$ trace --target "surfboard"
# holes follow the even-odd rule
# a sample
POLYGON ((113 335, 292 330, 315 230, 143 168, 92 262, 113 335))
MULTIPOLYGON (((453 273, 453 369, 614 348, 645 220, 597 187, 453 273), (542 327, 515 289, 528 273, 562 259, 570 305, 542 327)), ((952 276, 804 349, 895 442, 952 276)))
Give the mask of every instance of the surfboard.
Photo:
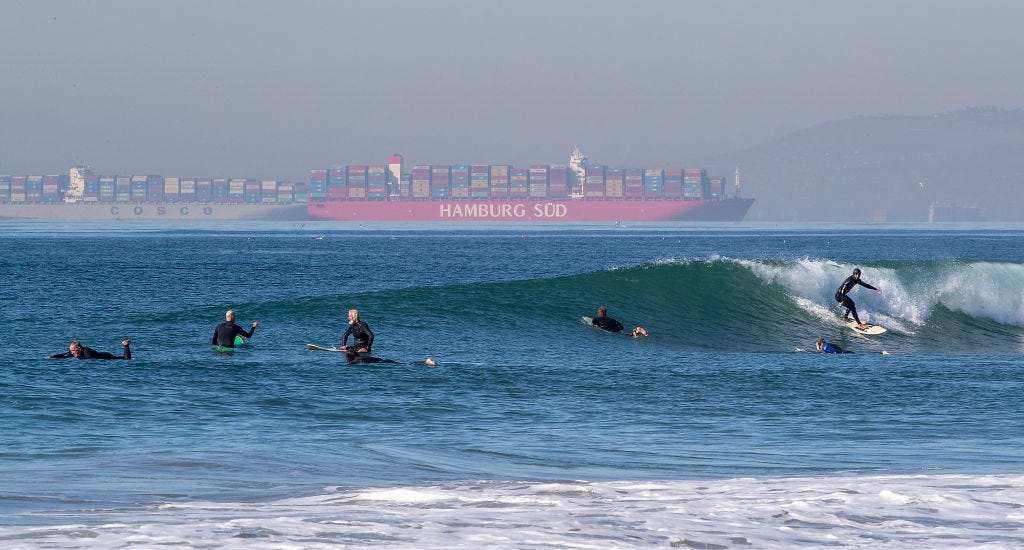
POLYGON ((592 318, 587 316, 583 316, 582 318, 581 316, 581 322, 586 325, 591 326, 593 326, 593 320, 592 318))
POLYGON ((235 346, 239 346, 247 344, 247 342, 242 336, 238 335, 236 335, 234 340, 234 344, 235 346))
POLYGON ((326 347, 317 345, 312 343, 307 343, 307 350, 318 351, 337 352, 341 352, 346 351, 339 348, 333 347, 326 347))
POLYGON ((851 320, 848 322, 846 322, 847 326, 856 332, 861 334, 874 335, 881 334, 887 332, 886 328, 876 325, 871 325, 866 329, 861 329, 857 327, 857 321, 851 320))
POLYGON ((215 345, 211 345, 211 350, 222 353, 231 353, 235 351, 235 347, 230 347, 215 345))

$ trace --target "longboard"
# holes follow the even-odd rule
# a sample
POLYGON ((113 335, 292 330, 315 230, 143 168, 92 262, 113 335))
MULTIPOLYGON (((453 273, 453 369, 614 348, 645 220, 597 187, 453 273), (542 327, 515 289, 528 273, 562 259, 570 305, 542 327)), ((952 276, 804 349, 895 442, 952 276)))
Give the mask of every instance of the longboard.
POLYGON ((847 326, 856 332, 861 334, 874 335, 881 334, 887 332, 886 328, 876 325, 871 325, 866 329, 861 329, 857 327, 857 321, 851 320, 845 323, 847 326))
POLYGON ((346 351, 339 348, 333 347, 327 347, 316 345, 317 344, 307 343, 307 350, 318 351, 337 352, 341 352, 346 351))

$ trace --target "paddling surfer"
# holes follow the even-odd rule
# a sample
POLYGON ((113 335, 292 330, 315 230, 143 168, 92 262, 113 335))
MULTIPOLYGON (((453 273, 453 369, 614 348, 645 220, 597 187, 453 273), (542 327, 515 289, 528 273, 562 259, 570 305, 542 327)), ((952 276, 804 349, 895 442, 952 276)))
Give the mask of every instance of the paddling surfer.
MULTIPOLYGON (((609 332, 618 333, 624 330, 623 325, 615 319, 608 316, 606 307, 600 306, 597 311, 597 316, 592 319, 592 325, 609 332)), ((631 337, 636 338, 643 336, 647 336, 648 332, 643 327, 637 326, 633 328, 630 334, 631 337)))
POLYGON ((815 343, 816 348, 819 352, 833 354, 837 354, 852 353, 843 350, 840 346, 830 343, 826 341, 822 338, 818 338, 815 343))
POLYGON ((126 339, 122 341, 123 349, 123 356, 114 355, 108 352, 100 352, 91 348, 82 346, 79 341, 72 341, 69 345, 69 351, 65 353, 57 354, 46 356, 47 359, 58 358, 96 359, 123 359, 130 360, 132 357, 130 347, 130 340, 126 339))
MULTIPOLYGON (((815 343, 816 348, 819 352, 833 354, 852 354, 855 352, 843 350, 839 345, 830 343, 819 337, 815 343)), ((891 353, 887 350, 882 350, 880 355, 891 355, 891 353)))

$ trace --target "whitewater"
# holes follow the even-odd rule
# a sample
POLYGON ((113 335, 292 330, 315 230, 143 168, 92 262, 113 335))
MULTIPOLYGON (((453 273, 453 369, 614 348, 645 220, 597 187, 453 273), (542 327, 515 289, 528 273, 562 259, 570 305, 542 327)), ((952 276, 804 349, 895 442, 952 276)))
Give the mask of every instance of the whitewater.
POLYGON ((441 227, 331 224, 126 225, 0 222, 3 363, 0 369, 0 546, 8 548, 357 548, 1002 548, 1024 546, 1024 360, 1024 228, 1001 226, 888 226, 707 224, 441 227), (399 362, 392 365, 346 365, 337 354, 305 351, 305 343, 338 345, 348 308, 357 308, 377 335, 373 354, 399 362), (885 335, 865 337, 841 325, 832 294, 854 267, 883 292, 852 291, 862 318, 890 329, 885 335), (250 344, 228 355, 209 350, 210 332, 230 307, 242 325, 261 322, 250 344), (46 360, 74 339, 102 351, 116 351, 121 338, 132 338, 133 361, 46 360), (603 304, 624 326, 644 325, 647 339, 608 334, 579 322, 603 304), (841 356, 810 353, 818 336, 855 353, 841 356))

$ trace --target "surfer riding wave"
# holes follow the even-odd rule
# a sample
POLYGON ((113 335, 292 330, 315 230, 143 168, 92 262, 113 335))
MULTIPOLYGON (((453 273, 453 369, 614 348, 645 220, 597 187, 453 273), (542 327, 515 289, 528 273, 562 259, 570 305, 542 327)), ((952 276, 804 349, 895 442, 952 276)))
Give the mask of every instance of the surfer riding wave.
POLYGON ((857 313, 855 302, 846 295, 857 285, 860 285, 881 294, 880 290, 873 286, 860 280, 861 272, 859 268, 855 268, 850 276, 844 280, 837 290, 835 295, 835 299, 838 303, 837 308, 846 307, 846 311, 843 316, 844 322, 849 322, 852 314, 852 320, 857 321, 857 328, 863 330, 869 328, 868 324, 861 322, 857 313))

